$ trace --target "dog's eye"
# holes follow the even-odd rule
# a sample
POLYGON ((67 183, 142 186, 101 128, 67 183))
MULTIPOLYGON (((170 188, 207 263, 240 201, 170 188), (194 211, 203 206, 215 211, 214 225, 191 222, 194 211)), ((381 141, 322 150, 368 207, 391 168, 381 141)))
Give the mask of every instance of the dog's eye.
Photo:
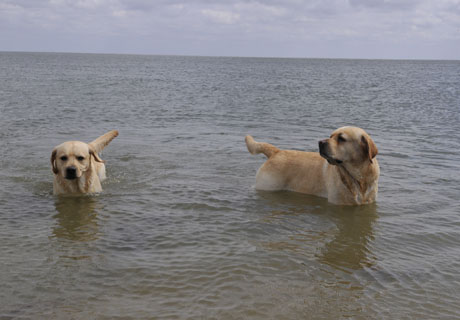
POLYGON ((60 159, 63 161, 67 161, 68 159, 68 157, 66 156, 62 156, 60 159))
POLYGON ((78 156, 77 159, 79 161, 83 161, 84 159, 84 157, 82 156, 78 156))
POLYGON ((347 140, 341 135, 338 136, 338 141, 341 142, 346 142, 347 140))

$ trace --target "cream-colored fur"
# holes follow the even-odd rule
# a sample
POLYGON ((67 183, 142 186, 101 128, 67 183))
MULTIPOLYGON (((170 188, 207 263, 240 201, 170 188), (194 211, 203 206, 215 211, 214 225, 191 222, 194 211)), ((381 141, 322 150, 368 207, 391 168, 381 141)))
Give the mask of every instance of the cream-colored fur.
POLYGON ((102 191, 101 183, 106 177, 104 161, 100 159, 99 154, 103 149, 107 145, 118 135, 118 130, 113 130, 101 136, 88 144, 80 141, 71 141, 65 142, 55 147, 52 152, 51 159, 52 170, 54 174, 53 191, 55 195, 77 193, 96 193, 102 191))
POLYGON ((268 143, 257 142, 249 135, 245 137, 246 144, 250 153, 254 154, 263 153, 269 158, 259 169, 256 176, 256 189, 263 190, 287 190, 314 195, 327 198, 330 203, 345 205, 355 205, 371 203, 376 200, 378 188, 378 180, 380 171, 376 156, 378 152, 376 145, 370 137, 363 129, 355 127, 343 127, 334 131, 329 138, 319 142, 320 153, 289 150, 281 150, 268 143))

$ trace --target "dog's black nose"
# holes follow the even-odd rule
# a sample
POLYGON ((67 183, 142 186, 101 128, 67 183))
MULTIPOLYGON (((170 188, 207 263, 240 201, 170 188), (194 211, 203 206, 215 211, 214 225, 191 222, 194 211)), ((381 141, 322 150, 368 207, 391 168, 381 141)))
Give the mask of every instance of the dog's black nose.
POLYGON ((322 148, 327 144, 327 140, 322 140, 318 142, 319 145, 320 150, 322 148))
POLYGON ((71 180, 76 178, 77 176, 76 177, 77 170, 74 166, 66 168, 66 174, 65 178, 71 180))

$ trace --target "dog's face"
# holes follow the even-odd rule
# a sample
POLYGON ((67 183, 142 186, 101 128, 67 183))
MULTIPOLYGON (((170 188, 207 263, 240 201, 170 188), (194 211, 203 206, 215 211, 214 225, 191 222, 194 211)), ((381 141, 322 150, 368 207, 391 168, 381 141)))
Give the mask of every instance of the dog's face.
POLYGON ((94 157, 96 161, 102 162, 95 152, 90 147, 88 144, 78 141, 70 141, 61 144, 54 149, 51 156, 51 161, 53 173, 69 180, 79 179, 83 173, 89 169, 91 165, 91 157, 94 157))
POLYGON ((342 165, 351 164, 354 166, 367 162, 372 163, 374 158, 378 152, 376 145, 367 133, 362 129, 355 127, 342 127, 333 132, 329 139, 319 141, 319 145, 320 155, 333 165, 342 165))

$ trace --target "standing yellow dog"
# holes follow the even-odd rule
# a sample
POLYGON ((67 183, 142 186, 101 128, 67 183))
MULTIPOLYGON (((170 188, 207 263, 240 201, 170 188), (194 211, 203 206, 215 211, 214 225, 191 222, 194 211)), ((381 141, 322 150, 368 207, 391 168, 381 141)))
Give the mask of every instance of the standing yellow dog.
POLYGON ((258 142, 248 135, 245 139, 248 150, 252 154, 264 153, 269 159, 259 168, 256 177, 256 189, 263 190, 287 190, 314 195, 327 198, 329 202, 336 204, 355 205, 371 203, 376 200, 378 189, 378 181, 380 170, 376 157, 378 150, 374 142, 363 129, 355 127, 343 127, 334 131, 329 139, 319 141, 319 153, 290 150, 281 150, 271 144, 258 142))
POLYGON ((102 191, 101 183, 106 177, 104 161, 100 159, 99 154, 118 134, 118 130, 113 130, 101 136, 88 144, 80 141, 70 141, 62 143, 53 149, 51 156, 51 160, 52 170, 54 174, 53 191, 55 195, 74 193, 96 193, 102 191))

